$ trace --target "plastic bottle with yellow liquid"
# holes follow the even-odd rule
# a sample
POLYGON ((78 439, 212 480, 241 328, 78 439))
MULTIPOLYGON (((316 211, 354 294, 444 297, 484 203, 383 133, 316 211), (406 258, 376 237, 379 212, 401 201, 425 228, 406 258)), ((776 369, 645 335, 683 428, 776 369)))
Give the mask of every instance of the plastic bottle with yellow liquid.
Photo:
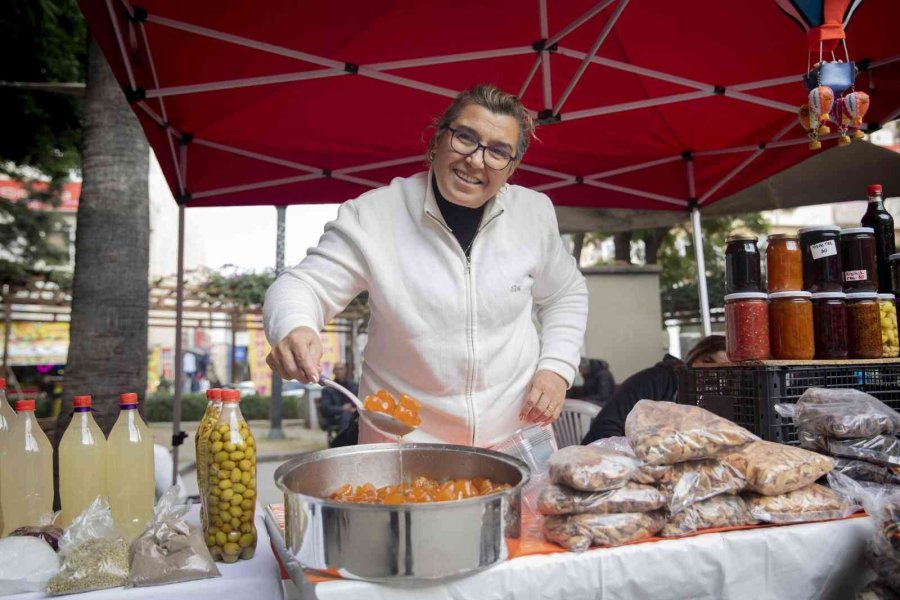
POLYGON ((40 525, 43 519, 51 515, 53 501, 52 446, 34 416, 35 402, 32 398, 16 402, 17 418, 9 432, 0 452, 0 500, 3 512, 3 536, 22 526, 40 525))
MULTIPOLYGON (((6 394, 6 378, 0 378, 0 449, 2 449, 4 443, 9 433, 10 428, 13 426, 17 419, 16 413, 9 404, 6 394)), ((0 534, 3 530, 2 503, 0 503, 0 534)), ((2 464, 0 464, 0 471, 2 471, 2 464)))
POLYGON ((195 436, 195 454, 196 458, 198 491, 201 499, 201 519, 204 529, 207 527, 208 517, 207 495, 209 484, 209 466, 208 462, 209 442, 209 437, 216 422, 221 412, 222 404, 222 389, 214 388, 206 391, 206 396, 208 401, 206 409, 202 417, 195 436))
POLYGON ((106 486, 113 517, 116 526, 128 543, 142 533, 153 516, 155 489, 153 442, 150 431, 138 412, 138 396, 134 393, 120 394, 119 402, 120 414, 108 437, 107 451, 106 486))
POLYGON ((64 528, 99 496, 107 495, 105 482, 106 478, 107 440, 91 414, 92 396, 74 396, 73 401, 74 412, 72 419, 63 436, 59 448, 59 482, 62 513, 58 524, 64 528))

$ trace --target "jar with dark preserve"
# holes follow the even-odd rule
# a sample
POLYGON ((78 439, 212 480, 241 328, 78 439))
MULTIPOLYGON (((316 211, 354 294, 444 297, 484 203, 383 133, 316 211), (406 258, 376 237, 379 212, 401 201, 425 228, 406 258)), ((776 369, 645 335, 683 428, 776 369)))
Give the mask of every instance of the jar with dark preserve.
POLYGON ((803 289, 814 293, 819 292, 838 292, 843 291, 840 247, 840 227, 826 225, 803 228, 799 230, 803 267, 803 289))
POLYGON ((769 322, 767 294, 757 292, 744 292, 725 295, 726 343, 726 353, 729 361, 736 362, 755 360, 766 360, 769 356, 769 322))
POLYGON ((895 231, 893 218, 891 214, 884 206, 882 196, 882 185, 874 184, 867 187, 868 203, 867 209, 861 221, 861 226, 873 228, 875 240, 878 271, 878 292, 883 293, 892 293, 892 284, 888 257, 896 252, 895 241, 895 231))
POLYGON ((815 341, 815 358, 821 360, 847 359, 848 355, 848 327, 847 318, 846 295, 840 292, 824 292, 812 294, 814 331, 815 341))
POLYGON ((880 311, 876 292, 858 292, 847 294, 848 340, 849 358, 874 359, 882 357, 882 344, 880 311))
POLYGON ((761 292, 761 279, 760 256, 757 244, 758 238, 754 235, 742 235, 730 235, 726 240, 725 260, 726 264, 726 294, 746 292, 761 292))
POLYGON ((893 292, 895 295, 900 294, 900 253, 891 254, 888 260, 890 267, 892 282, 893 292))
POLYGON ((865 291, 878 291, 878 265, 876 257, 874 229, 866 227, 841 229, 840 239, 842 276, 844 291, 848 292, 865 291))
POLYGON ((775 234, 768 236, 766 256, 767 289, 769 293, 785 291, 797 291, 803 288, 802 254, 798 236, 789 234, 775 234))
POLYGON ((773 359, 784 360, 812 360, 815 355, 815 345, 811 293, 802 291, 786 291, 769 294, 769 312, 770 354, 773 359))

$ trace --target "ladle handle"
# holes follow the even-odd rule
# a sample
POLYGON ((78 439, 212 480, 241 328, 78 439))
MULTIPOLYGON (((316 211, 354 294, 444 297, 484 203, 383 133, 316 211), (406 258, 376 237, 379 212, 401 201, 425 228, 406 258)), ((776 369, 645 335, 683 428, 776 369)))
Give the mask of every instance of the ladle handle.
POLYGON ((353 401, 359 411, 364 411, 365 409, 362 403, 356 395, 344 387, 332 380, 321 378, 319 384, 326 387, 330 387, 337 390, 353 401))

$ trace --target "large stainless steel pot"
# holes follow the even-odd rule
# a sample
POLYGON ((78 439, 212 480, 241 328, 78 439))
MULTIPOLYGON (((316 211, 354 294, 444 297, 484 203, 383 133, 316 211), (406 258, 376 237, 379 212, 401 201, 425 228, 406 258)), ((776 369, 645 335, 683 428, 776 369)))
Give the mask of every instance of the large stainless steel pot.
POLYGON ((508 540, 519 537, 521 493, 530 476, 529 468, 520 460, 498 452, 463 446, 432 444, 372 444, 315 452, 292 459, 279 467, 275 474, 276 483, 285 495, 285 543, 288 552, 306 568, 321 570, 335 570, 344 577, 369 580, 434 579, 465 573, 490 566, 509 557, 508 540), (423 476, 439 480, 482 477, 514 486, 508 491, 457 501, 391 506, 341 503, 323 499, 343 484, 361 485, 371 481, 376 487, 400 482, 400 454, 406 479, 423 476))

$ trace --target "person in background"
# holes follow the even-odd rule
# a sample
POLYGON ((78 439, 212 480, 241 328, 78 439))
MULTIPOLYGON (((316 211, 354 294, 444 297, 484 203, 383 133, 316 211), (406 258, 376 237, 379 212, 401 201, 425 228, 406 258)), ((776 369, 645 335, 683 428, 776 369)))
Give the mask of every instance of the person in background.
POLYGON ((625 435, 624 428, 627 416, 638 401, 644 399, 662 401, 676 401, 678 377, 677 370, 681 367, 698 368, 727 362, 725 337, 721 335, 710 335, 702 339, 692 348, 683 361, 666 353, 661 361, 654 366, 639 372, 626 379, 613 395, 610 401, 592 421, 591 426, 582 443, 587 444, 600 439, 625 435))
MULTIPOLYGON (((350 424, 352 418, 356 411, 352 401, 335 389, 326 387, 322 390, 321 401, 321 409, 324 420, 323 428, 333 427, 338 432, 345 430, 350 424)), ((358 384, 349 377, 348 370, 344 363, 335 363, 333 370, 333 380, 353 393, 358 395, 358 384)))
POLYGON ((580 371, 584 380, 582 400, 596 404, 602 408, 612 397, 616 388, 615 378, 611 372, 607 361, 598 359, 583 359, 580 367, 580 371))

